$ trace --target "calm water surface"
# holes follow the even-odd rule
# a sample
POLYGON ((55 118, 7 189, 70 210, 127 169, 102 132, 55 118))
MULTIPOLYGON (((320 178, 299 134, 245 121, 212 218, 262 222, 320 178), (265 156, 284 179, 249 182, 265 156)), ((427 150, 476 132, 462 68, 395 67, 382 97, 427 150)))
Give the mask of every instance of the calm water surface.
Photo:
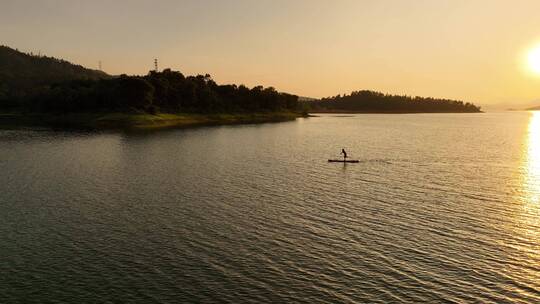
POLYGON ((364 115, 343 116, 329 115, 286 123, 219 127, 166 131, 147 134, 58 132, 42 130, 0 130, 0 303, 177 303, 181 302, 260 303, 388 303, 392 302, 505 303, 540 303, 540 113, 517 112, 477 114, 364 115), (328 164, 326 159, 338 156, 343 146, 360 164, 328 164))

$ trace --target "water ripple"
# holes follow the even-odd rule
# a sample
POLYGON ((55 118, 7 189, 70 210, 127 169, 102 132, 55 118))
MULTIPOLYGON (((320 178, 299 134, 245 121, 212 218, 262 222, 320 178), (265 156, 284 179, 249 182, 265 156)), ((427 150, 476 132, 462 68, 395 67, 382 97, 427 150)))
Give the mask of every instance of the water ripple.
POLYGON ((67 133, 38 130, 0 130, 0 177, 3 181, 0 196, 0 265, 2 302, 103 303, 407 303, 540 303, 540 209, 536 196, 540 197, 540 172, 535 172, 528 129, 531 116, 525 113, 473 115, 439 114, 419 115, 356 115, 343 119, 325 116, 281 124, 235 126, 177 130, 153 134, 67 133), (327 164, 343 146, 361 161, 357 164, 327 164))

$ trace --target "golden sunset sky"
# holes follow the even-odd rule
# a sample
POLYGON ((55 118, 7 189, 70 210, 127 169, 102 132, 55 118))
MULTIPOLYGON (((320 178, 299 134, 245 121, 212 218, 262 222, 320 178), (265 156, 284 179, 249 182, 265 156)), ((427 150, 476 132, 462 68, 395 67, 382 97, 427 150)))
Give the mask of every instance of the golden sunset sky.
POLYGON ((384 1, 338 0, 332 1, 312 0, 194 1, 164 0, 148 1, 0 0, 0 43, 24 51, 44 54, 68 60, 92 68, 97 68, 99 60, 103 61, 103 70, 111 74, 146 74, 153 66, 153 58, 159 58, 160 68, 170 67, 187 75, 210 73, 218 83, 274 86, 279 90, 312 97, 322 97, 364 88, 397 94, 443 97, 474 102, 487 107, 500 104, 521 105, 540 99, 540 73, 534 73, 532 63, 528 63, 528 53, 540 43, 540 1, 462 0, 384 1))

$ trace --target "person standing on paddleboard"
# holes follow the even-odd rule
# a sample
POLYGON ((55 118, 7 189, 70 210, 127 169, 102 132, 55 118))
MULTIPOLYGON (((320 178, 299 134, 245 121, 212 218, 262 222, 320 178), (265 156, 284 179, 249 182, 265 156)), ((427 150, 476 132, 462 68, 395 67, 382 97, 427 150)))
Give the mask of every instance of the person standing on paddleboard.
POLYGON ((346 161, 347 155, 346 151, 345 151, 343 147, 342 150, 340 154, 343 154, 344 160, 345 161, 346 161))

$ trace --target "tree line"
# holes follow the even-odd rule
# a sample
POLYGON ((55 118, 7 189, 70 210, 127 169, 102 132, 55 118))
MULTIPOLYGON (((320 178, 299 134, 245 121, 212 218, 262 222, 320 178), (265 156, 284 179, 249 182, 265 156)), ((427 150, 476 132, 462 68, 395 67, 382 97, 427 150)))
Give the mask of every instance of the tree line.
POLYGON ((250 88, 243 85, 218 85, 209 75, 185 76, 180 72, 167 69, 160 72, 152 71, 143 76, 111 76, 101 71, 87 69, 60 59, 32 54, 26 54, 5 46, 0 46, 0 109, 12 109, 42 112, 79 112, 142 111, 150 113, 165 112, 195 112, 199 113, 277 111, 301 111, 305 112, 309 109, 316 112, 330 111, 380 113, 464 112, 480 112, 480 107, 470 103, 456 100, 384 94, 379 92, 365 90, 314 100, 305 97, 301 103, 296 95, 278 92, 272 87, 265 88, 261 86, 250 88))
POLYGON ((415 97, 400 95, 385 94, 378 92, 365 90, 354 91, 349 95, 345 94, 331 97, 323 98, 321 100, 309 102, 310 106, 313 111, 332 111, 378 113, 418 113, 459 112, 481 112, 480 107, 468 102, 446 99, 442 99, 427 97, 415 97))
POLYGON ((218 85, 209 75, 185 76, 180 72, 167 69, 160 72, 152 71, 143 76, 111 76, 101 71, 87 69, 60 59, 23 53, 5 46, 0 46, 0 109, 9 109, 39 112, 142 112, 154 113, 161 112, 187 112, 208 113, 241 112, 292 111, 298 109, 298 99, 296 95, 278 92, 272 87, 265 88, 261 86, 250 88, 243 85, 218 85))
POLYGON ((153 71, 144 76, 134 76, 122 75, 113 78, 94 80, 76 80, 42 87, 35 91, 33 95, 23 100, 22 107, 26 109, 42 112, 106 112, 110 111, 129 112, 138 112, 142 111, 150 113, 164 112, 175 113, 182 112, 205 113, 276 111, 295 111, 298 106, 298 99, 296 95, 278 92, 272 87, 265 88, 261 86, 250 88, 243 85, 218 85, 208 74, 186 77, 180 72, 167 69, 161 72, 153 71))

